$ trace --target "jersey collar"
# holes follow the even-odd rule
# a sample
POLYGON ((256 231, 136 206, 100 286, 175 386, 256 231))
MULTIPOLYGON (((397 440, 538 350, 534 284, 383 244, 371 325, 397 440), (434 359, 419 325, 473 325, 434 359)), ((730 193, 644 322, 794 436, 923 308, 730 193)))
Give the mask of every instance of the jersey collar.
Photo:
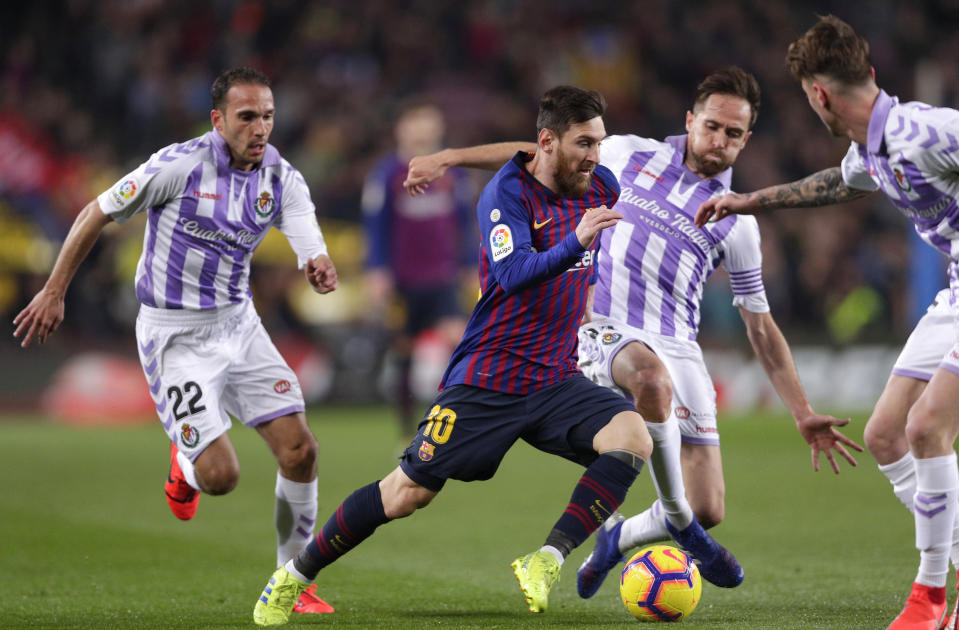
MULTIPOLYGON (((229 166, 231 158, 229 147, 218 131, 214 127, 209 134, 213 148, 218 158, 218 164, 224 165, 228 168, 233 168, 229 166)), ((280 159, 278 150, 271 144, 268 143, 262 160, 258 168, 273 166, 279 164, 280 159)))
MULTIPOLYGON (((671 136, 665 138, 665 142, 671 146, 675 151, 672 160, 674 164, 689 171, 684 162, 688 133, 683 135, 671 136)), ((719 173, 710 179, 722 184, 723 188, 728 190, 731 186, 732 167, 730 167, 719 173)))
POLYGON ((879 93, 873 106, 869 121, 867 132, 867 149, 870 154, 878 154, 882 146, 887 119, 892 107, 898 103, 897 99, 889 95, 882 89, 879 93))

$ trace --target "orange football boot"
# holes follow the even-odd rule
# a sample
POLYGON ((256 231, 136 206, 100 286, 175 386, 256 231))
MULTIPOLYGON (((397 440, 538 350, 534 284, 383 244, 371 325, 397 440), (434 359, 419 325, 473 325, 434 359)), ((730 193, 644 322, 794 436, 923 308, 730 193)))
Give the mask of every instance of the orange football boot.
POLYGON ((945 587, 932 587, 917 583, 914 583, 910 594, 902 611, 888 627, 887 630, 939 630, 942 621, 946 611, 945 587))
POLYGON ((317 584, 310 584, 304 592, 300 595, 292 611, 305 614, 312 613, 334 613, 334 608, 315 594, 317 584))
POLYGON ((200 492, 188 484, 177 461, 177 455, 178 451, 175 444, 171 443, 170 460, 170 467, 165 487, 167 502, 174 515, 181 520, 190 520, 195 516, 200 496, 200 492))

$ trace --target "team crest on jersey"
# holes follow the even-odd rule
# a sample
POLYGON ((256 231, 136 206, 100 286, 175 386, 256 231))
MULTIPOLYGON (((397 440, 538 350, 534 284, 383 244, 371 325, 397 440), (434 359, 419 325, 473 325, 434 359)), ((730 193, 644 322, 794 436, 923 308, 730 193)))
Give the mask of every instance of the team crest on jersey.
POLYGON ((112 199, 118 207, 122 207, 128 203, 136 194, 139 188, 137 180, 132 178, 119 183, 111 192, 112 199))
POLYGON ((602 337, 602 343, 605 345, 610 345, 615 343, 619 341, 622 337, 621 333, 615 332, 605 332, 602 337))
POLYGON ((256 202, 256 206, 255 207, 257 215, 262 218, 267 218, 273 213, 275 202, 270 193, 265 191, 260 194, 256 202))
POLYGON ((513 251, 513 238, 509 226, 505 224, 497 224, 492 229, 490 236, 490 242, 492 254, 492 258, 494 262, 506 257, 513 251))
POLYGON ((912 187, 902 168, 898 166, 894 166, 892 169, 894 174, 896 185, 902 190, 907 193, 912 191, 912 187))
POLYGON ((431 442, 423 441, 420 446, 418 453, 418 458, 427 463, 433 459, 435 447, 431 442))
POLYGON ((190 448, 194 447, 198 444, 200 437, 199 431, 193 426, 185 422, 180 429, 180 433, 181 443, 185 446, 190 448))

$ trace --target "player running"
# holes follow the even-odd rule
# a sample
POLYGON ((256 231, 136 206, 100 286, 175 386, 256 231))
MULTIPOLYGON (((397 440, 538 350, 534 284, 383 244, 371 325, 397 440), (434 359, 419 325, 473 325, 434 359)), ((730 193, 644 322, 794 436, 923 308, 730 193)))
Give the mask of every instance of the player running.
MULTIPOLYGON (((659 498, 645 512, 628 519, 617 513, 597 532, 595 549, 578 571, 578 594, 591 598, 610 571, 631 548, 672 537, 696 559, 705 578, 717 586, 734 587, 744 579, 739 561, 704 530, 723 521, 725 491, 716 418, 715 392, 696 339, 703 288, 710 274, 722 263, 730 274, 734 300, 746 325, 748 337, 766 373, 795 420, 800 433, 811 446, 814 468, 818 469, 819 454, 824 453, 835 471, 839 472, 832 448, 855 466, 845 446, 863 450, 834 428, 849 422, 813 412, 801 387, 788 345, 770 313, 761 277, 760 235, 756 221, 750 217, 700 230, 693 225, 693 214, 703 200, 729 190, 733 164, 746 143, 758 113, 759 88, 753 76, 733 66, 709 75, 699 86, 693 109, 686 116, 687 135, 657 140, 635 136, 611 136, 602 143, 601 160, 618 178, 622 193, 615 207, 625 218, 601 235, 596 284, 591 317, 579 330, 579 366, 593 381, 616 390, 636 403, 654 443, 650 465, 659 498)), ((485 166, 497 163, 507 151, 525 148, 526 143, 507 143, 449 150, 412 160, 407 185, 414 194, 452 165, 485 166)))
MULTIPOLYGON (((867 42, 847 24, 834 16, 826 16, 789 47, 785 63, 800 82, 812 108, 833 135, 853 140, 841 166, 830 168, 797 181, 746 194, 728 195, 707 201, 695 215, 698 226, 737 213, 752 213, 784 207, 811 207, 844 202, 881 190, 904 215, 913 221, 920 237, 949 258, 950 288, 940 292, 907 341, 865 429, 865 441, 901 502, 914 514, 920 561, 918 573, 903 610, 888 630, 937 630, 946 608, 945 588, 950 558, 959 567, 959 532, 956 525, 959 478, 954 442, 959 432, 959 343, 956 317, 959 309, 959 112, 918 102, 901 103, 876 85, 867 42)), ((959 622, 955 609, 947 625, 954 630, 959 622)))
POLYGON ((482 294, 446 370, 439 392, 397 468, 382 480, 358 489, 340 505, 305 550, 274 573, 255 606, 254 621, 261 625, 285 624, 296 597, 320 571, 369 537, 378 526, 427 506, 449 479, 472 481, 490 479, 516 439, 586 466, 565 509, 540 548, 511 563, 531 612, 544 612, 564 559, 618 508, 649 455, 652 445, 643 423, 631 403, 583 377, 576 368, 576 331, 586 306, 594 240, 601 231, 615 225, 621 214, 607 208, 616 202, 620 190, 610 170, 598 165, 598 145, 606 134, 602 118, 606 105, 600 94, 562 85, 547 92, 541 100, 537 122, 538 138, 535 154, 518 153, 494 176, 481 195, 476 211, 482 238, 479 267, 482 294))
MULTIPOLYGON (((272 343, 253 306, 249 286, 250 258, 270 227, 275 226, 287 237, 312 288, 322 294, 337 288, 337 274, 326 247, 304 179, 268 142, 274 120, 274 101, 268 78, 250 67, 226 71, 213 82, 211 119, 214 129, 190 141, 165 147, 90 203, 78 214, 44 287, 13 321, 24 348, 36 341, 42 344, 64 319, 64 295, 76 271, 109 221, 122 223, 140 212, 148 215, 143 249, 136 272, 136 294, 141 305, 135 328, 140 359, 162 426, 171 440, 170 469, 165 489, 169 506, 178 519, 189 520, 196 514, 200 491, 213 495, 229 493, 238 484, 239 460, 227 433, 231 414, 262 435, 278 462, 275 497, 278 566, 306 546, 317 512, 316 441, 307 424, 299 382, 272 343)), ((298 602, 300 612, 332 612, 330 607, 310 591, 298 602)))

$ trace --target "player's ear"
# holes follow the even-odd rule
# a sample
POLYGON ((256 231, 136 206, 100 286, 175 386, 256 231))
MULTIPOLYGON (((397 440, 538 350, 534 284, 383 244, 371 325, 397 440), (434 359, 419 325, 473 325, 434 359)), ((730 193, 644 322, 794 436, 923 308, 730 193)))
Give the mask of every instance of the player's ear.
POLYGON ((546 153, 551 153, 555 144, 556 138, 554 133, 551 129, 543 128, 538 135, 538 147, 546 153))
POLYGON ((211 110, 211 123, 216 130, 222 132, 223 128, 223 112, 215 108, 211 110))
POLYGON ((688 133, 691 129, 694 119, 694 112, 687 110, 686 115, 686 121, 685 128, 688 133))

